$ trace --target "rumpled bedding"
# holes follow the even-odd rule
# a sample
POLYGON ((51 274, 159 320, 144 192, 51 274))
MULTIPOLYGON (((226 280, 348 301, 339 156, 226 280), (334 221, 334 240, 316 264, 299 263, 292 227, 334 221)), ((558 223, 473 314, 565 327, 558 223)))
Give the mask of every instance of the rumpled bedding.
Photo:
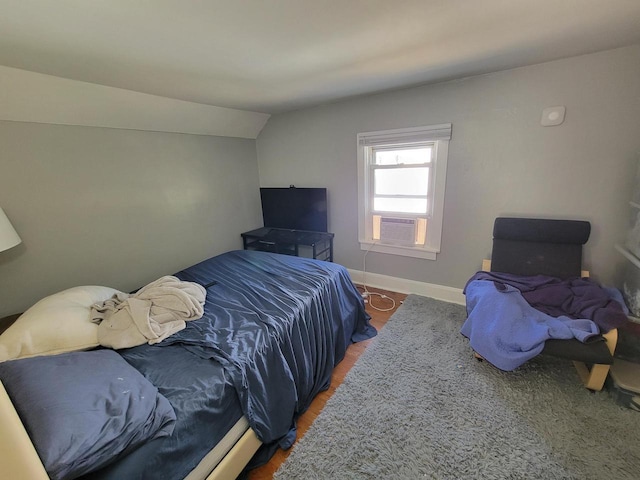
POLYGON ((519 290, 527 302, 536 309, 554 317, 567 316, 574 319, 590 319, 598 325, 601 333, 605 333, 612 329, 622 327, 627 320, 624 303, 622 297, 616 289, 604 288, 594 281, 588 278, 571 278, 563 280, 558 278, 543 275, 529 276, 520 276, 511 274, 494 272, 478 272, 468 281, 481 280, 492 281, 498 289, 503 285, 509 285, 519 290))
POLYGON ((226 253, 178 273, 177 277, 202 284, 217 283, 208 290, 207 311, 202 319, 188 323, 187 328, 166 339, 159 346, 178 344, 202 358, 209 358, 220 362, 235 386, 244 413, 262 443, 276 442, 283 448, 289 448, 295 439, 295 418, 306 410, 317 393, 328 388, 334 366, 342 359, 349 344, 376 336, 376 330, 370 325, 363 301, 344 267, 337 264, 284 255, 242 250, 226 253))
POLYGON ((91 321, 98 324, 98 340, 100 345, 115 349, 129 348, 147 343, 152 344, 158 343, 186 327, 186 321, 199 319, 203 316, 206 291, 203 286, 193 282, 182 281, 174 276, 164 276, 142 288, 132 295, 120 293, 105 301, 94 305, 91 310, 91 321))
POLYGON ((623 306, 611 296, 611 292, 588 279, 575 279, 563 280, 546 276, 525 277, 499 273, 479 272, 470 279, 465 288, 468 317, 460 332, 469 339, 471 347, 488 361, 500 369, 509 371, 515 369, 542 351, 546 340, 575 338, 584 343, 601 339, 598 334, 623 325, 627 321, 623 306))
POLYGON ((122 460, 88 478, 95 480, 184 478, 243 414, 265 445, 252 460, 254 466, 264 463, 278 446, 290 447, 296 437, 296 418, 306 410, 317 393, 328 387, 334 366, 342 359, 349 344, 376 336, 376 330, 370 325, 363 301, 344 267, 338 264, 291 256, 241 250, 228 252, 195 265, 175 274, 179 279, 208 286, 204 314, 201 319, 188 322, 185 329, 154 345, 143 345, 118 352, 131 364, 143 373, 174 406, 177 420, 173 435, 147 443, 122 460))

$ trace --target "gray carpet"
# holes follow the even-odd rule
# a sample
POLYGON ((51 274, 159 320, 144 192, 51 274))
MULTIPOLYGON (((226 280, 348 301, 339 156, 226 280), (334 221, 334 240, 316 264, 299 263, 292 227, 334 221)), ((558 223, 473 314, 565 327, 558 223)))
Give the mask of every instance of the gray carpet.
POLYGON ((483 362, 473 359, 467 340, 458 333, 465 316, 464 307, 411 294, 359 359, 316 420, 275 475, 276 479, 523 479, 640 479, 640 413, 619 407, 608 392, 591 393, 582 387, 570 362, 548 357, 538 357, 514 372, 502 372, 483 362))

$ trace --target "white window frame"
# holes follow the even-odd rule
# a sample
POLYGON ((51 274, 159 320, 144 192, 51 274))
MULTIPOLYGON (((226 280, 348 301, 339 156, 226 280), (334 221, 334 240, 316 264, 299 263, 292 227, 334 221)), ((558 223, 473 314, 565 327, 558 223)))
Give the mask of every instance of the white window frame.
POLYGON ((452 128, 452 124, 439 124, 437 125, 358 133, 357 138, 358 185, 358 232, 360 246, 362 250, 412 257, 430 260, 436 260, 441 244, 448 151, 448 147, 452 128), (428 217, 426 240, 424 245, 407 246, 383 244, 373 238, 373 182, 371 174, 374 147, 401 147, 418 143, 433 143, 435 149, 431 171, 432 177, 432 204, 427 215, 410 215, 392 214, 388 216, 428 217))

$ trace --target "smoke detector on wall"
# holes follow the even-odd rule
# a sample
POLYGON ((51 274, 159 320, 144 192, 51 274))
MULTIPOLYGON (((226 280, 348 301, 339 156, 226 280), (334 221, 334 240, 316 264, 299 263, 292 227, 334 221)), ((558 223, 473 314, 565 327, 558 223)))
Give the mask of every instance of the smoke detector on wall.
POLYGON ((566 108, 563 106, 546 107, 542 112, 541 125, 544 126, 554 126, 562 124, 564 120, 566 108))

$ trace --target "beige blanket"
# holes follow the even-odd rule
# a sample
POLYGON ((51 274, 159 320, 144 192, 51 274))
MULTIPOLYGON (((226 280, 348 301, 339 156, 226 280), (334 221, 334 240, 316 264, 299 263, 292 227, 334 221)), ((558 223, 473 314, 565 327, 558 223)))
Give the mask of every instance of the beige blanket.
POLYGON ((164 276, 144 287, 132 295, 119 293, 104 302, 93 305, 91 312, 91 320, 98 325, 98 340, 101 345, 115 349, 128 348, 146 343, 155 344, 186 327, 186 321, 198 319, 203 316, 206 291, 200 284, 182 281, 172 276, 164 276))

